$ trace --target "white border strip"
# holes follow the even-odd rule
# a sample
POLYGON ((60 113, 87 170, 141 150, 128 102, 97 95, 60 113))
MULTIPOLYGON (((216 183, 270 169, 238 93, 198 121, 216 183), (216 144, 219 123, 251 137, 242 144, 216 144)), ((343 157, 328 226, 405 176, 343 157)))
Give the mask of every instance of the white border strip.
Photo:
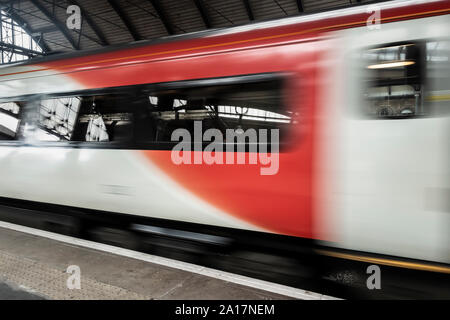
POLYGON ((87 240, 79 239, 74 237, 62 235, 28 227, 0 221, 0 227, 46 238, 69 244, 110 253, 147 262, 156 264, 189 272, 253 288, 293 298, 305 300, 339 300, 337 298, 316 293, 283 285, 273 283, 244 276, 218 270, 188 263, 166 258, 143 253, 87 240))

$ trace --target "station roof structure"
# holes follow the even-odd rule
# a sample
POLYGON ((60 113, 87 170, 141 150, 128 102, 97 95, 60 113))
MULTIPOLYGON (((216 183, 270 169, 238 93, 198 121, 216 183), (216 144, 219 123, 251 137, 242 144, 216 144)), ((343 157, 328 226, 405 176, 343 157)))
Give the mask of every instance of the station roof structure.
POLYGON ((92 49, 101 47, 188 33, 210 29, 222 28, 295 15, 305 14, 348 6, 361 4, 365 0, 94 0, 0 0, 0 16, 2 23, 2 29, 0 41, 1 63, 7 63, 27 59, 38 55, 92 49), (66 23, 74 11, 67 10, 71 6, 79 6, 81 21, 80 29, 69 29, 66 23))

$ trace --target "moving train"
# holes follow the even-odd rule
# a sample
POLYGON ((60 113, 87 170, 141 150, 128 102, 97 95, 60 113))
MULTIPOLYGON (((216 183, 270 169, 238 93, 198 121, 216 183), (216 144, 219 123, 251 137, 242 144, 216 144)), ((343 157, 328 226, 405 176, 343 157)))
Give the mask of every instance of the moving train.
POLYGON ((157 232, 153 225, 176 222, 179 230, 184 225, 244 232, 310 240, 324 248, 319 253, 352 259, 450 273, 450 35, 450 1, 406 1, 400 0, 352 7, 235 27, 140 42, 89 52, 62 54, 4 66, 0 70, 0 196, 2 204, 16 205, 26 203, 42 208, 59 208, 63 211, 84 210, 88 215, 131 216, 149 220, 135 228, 157 232), (201 141, 180 141, 183 135, 192 139, 198 134, 201 141), (231 129, 236 136, 226 136, 231 129), (187 161, 173 161, 178 156, 187 161))

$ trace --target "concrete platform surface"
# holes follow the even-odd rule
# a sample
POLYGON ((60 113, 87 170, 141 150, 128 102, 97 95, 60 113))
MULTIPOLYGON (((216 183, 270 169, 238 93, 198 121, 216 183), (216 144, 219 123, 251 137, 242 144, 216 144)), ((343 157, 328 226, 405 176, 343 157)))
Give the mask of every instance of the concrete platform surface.
POLYGON ((29 292, 26 289, 22 288, 15 287, 12 285, 4 283, 0 283, 0 300, 44 300, 44 298, 42 297, 29 292))
POLYGON ((102 300, 125 300, 178 299, 189 300, 206 299, 255 300, 292 299, 281 295, 189 272, 92 249, 81 247, 50 239, 8 229, 0 228, 0 299, 51 299, 66 300, 70 299, 81 300, 91 299, 102 300), (80 271, 78 278, 76 273, 67 273, 70 266, 80 271), (79 289, 77 289, 77 279, 81 280, 79 289))

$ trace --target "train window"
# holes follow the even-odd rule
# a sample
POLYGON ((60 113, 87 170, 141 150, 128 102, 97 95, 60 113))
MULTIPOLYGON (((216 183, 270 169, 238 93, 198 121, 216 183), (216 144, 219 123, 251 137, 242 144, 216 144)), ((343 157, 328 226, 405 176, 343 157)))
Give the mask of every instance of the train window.
POLYGON ((225 142, 235 143, 235 141, 226 141, 226 133, 228 129, 243 130, 254 129, 258 135, 261 129, 278 129, 280 142, 284 141, 291 124, 296 122, 296 114, 284 108, 283 84, 280 79, 271 79, 258 82, 254 82, 222 84, 218 79, 215 84, 212 80, 210 85, 187 85, 181 88, 175 88, 155 90, 149 89, 147 95, 147 102, 146 113, 139 118, 138 125, 138 140, 142 142, 161 143, 172 143, 172 133, 178 128, 187 129, 194 137, 194 122, 201 122, 203 133, 209 129, 217 129, 221 131, 225 142))
POLYGON ((424 114, 422 101, 423 97, 423 85, 424 81, 423 72, 424 59, 423 50, 424 47, 422 43, 403 43, 374 48, 368 50, 363 53, 363 58, 366 70, 365 87, 364 95, 367 102, 365 111, 368 115, 382 118, 399 117, 410 117, 424 114))
POLYGON ((11 102, 7 103, 0 103, 0 140, 15 140, 18 130, 20 121, 19 117, 20 111, 20 105, 15 102, 11 102))
POLYGON ((136 107, 140 102, 138 96, 125 92, 124 93, 110 94, 84 97, 81 106, 77 123, 72 140, 72 141, 91 142, 89 143, 97 142, 101 143, 110 142, 128 142, 132 141, 134 134, 134 114, 136 107))
MULTIPOLYGON (((117 142, 131 144, 136 142, 152 148, 171 148, 180 141, 172 141, 172 133, 177 129, 186 129, 194 136, 195 122, 201 122, 203 134, 207 129, 216 129, 223 133, 223 143, 239 143, 238 134, 252 128, 256 136, 267 133, 259 129, 278 129, 279 137, 276 143, 283 143, 292 123, 297 123, 298 114, 284 108, 283 80, 265 77, 263 81, 255 82, 253 78, 244 82, 225 79, 151 85, 109 89, 101 94, 82 95, 78 97, 49 99, 40 102, 38 132, 34 134, 41 141, 69 141, 105 144, 117 142), (236 134, 232 136, 233 141, 227 141, 227 130, 232 129, 236 134)), ((271 131, 264 142, 271 143, 271 131)))
POLYGON ((48 99, 40 101, 39 106, 39 114, 38 127, 35 133, 35 139, 39 141, 69 141, 73 133, 74 127, 81 103, 81 99, 77 97, 60 98, 48 99))
POLYGON ((426 63, 427 85, 425 95, 425 101, 428 112, 432 115, 437 116, 450 116, 450 40, 446 39, 430 41, 426 44, 426 63))

